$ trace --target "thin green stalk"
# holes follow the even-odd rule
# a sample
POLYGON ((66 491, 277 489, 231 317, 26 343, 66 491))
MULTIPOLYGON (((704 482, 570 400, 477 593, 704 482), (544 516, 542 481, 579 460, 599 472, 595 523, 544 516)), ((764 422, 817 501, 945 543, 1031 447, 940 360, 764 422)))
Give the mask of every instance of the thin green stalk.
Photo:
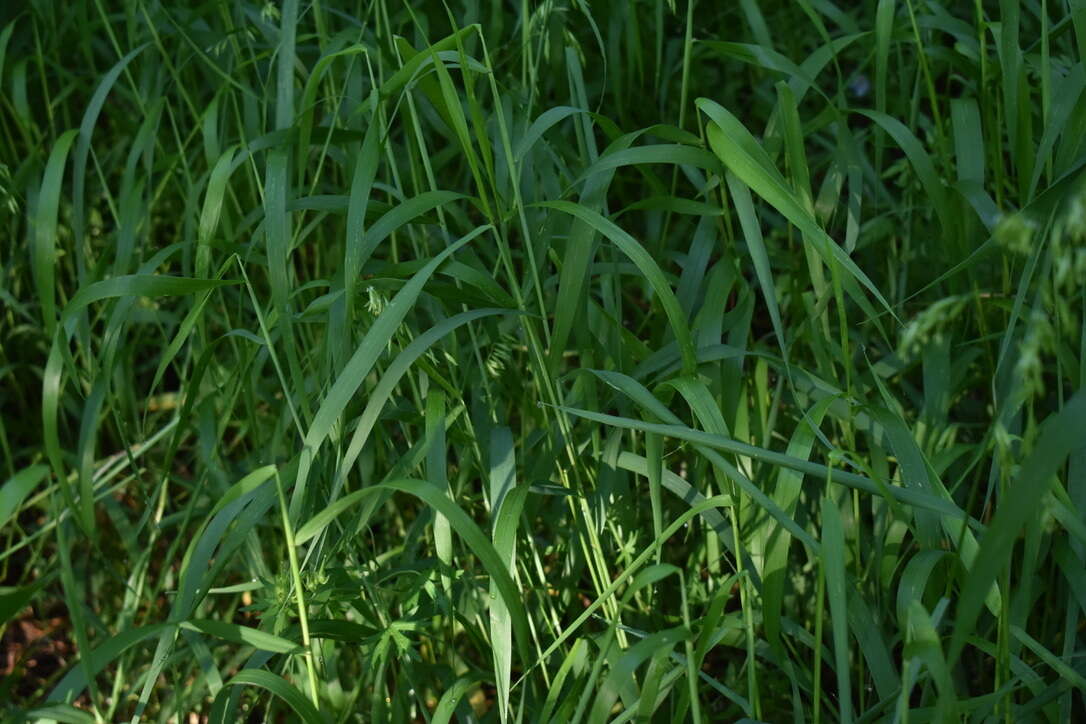
POLYGON ((300 570, 294 538, 294 531, 290 519, 287 502, 278 470, 274 475, 289 563, 292 582, 300 625, 310 693, 310 697, 314 706, 320 708, 316 669, 314 661, 315 657, 314 643, 310 638, 307 608, 305 600, 305 592, 300 570))

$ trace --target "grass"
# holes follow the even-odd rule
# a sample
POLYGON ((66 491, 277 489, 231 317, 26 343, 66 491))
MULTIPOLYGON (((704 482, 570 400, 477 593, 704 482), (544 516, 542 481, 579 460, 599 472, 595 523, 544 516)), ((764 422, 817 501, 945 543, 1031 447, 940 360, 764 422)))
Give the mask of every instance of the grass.
POLYGON ((1086 716, 1082 615, 1086 608, 1086 341, 1085 16, 1073 2, 581 2, 158 3, 8 3, 0 16, 0 221, 10 241, 0 247, 0 711, 5 721, 793 722, 1068 721, 1086 716))

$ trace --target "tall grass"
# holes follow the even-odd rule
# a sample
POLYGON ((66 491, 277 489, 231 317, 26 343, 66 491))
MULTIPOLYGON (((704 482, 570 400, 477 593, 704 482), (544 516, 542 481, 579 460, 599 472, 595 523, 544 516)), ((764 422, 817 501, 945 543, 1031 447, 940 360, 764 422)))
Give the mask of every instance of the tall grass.
POLYGON ((1066 0, 803 2, 404 2, 64 3, 41 1, 0 11, 0 357, 0 623, 4 630, 3 715, 12 721, 780 722, 1068 721, 1086 716, 1082 616, 1086 608, 1086 199, 1081 178, 1086 159, 1086 14, 1066 0))

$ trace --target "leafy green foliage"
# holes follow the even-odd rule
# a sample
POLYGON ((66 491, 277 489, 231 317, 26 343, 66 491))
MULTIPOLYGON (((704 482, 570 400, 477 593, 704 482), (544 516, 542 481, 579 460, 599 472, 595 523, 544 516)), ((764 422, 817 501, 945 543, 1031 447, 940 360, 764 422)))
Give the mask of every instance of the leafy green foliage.
POLYGON ((0 389, 0 716, 5 721, 265 721, 348 722, 1071 721, 1086 717, 1086 576, 1086 142, 1086 17, 1076 2, 655 2, 404 2, 58 3, 7 3, 0 15, 0 222, 0 389))

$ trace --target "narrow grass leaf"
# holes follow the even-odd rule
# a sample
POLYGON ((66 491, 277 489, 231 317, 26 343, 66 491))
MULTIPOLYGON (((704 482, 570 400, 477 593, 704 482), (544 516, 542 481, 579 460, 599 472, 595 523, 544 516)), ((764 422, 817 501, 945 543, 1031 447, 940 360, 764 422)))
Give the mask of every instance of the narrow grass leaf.
POLYGON ((954 138, 958 180, 983 183, 985 176, 985 148, 980 113, 975 98, 960 98, 951 101, 951 116, 954 138))
POLYGON ((5 626, 26 607, 45 586, 51 584, 56 577, 56 573, 54 572, 43 576, 33 583, 27 586, 17 587, 0 594, 0 626, 5 626))
MULTIPOLYGON (((763 579, 763 617, 766 639, 775 649, 780 647, 781 616, 787 573, 788 551, 792 537, 784 528, 763 531, 761 545, 764 551, 763 579)), ((811 408, 801 420, 789 442, 786 454, 796 459, 806 459, 810 456, 818 430, 827 411, 835 398, 826 397, 811 408)), ((787 515, 793 515, 802 489, 803 474, 790 468, 780 467, 777 472, 776 483, 771 497, 787 515)))
POLYGON ((447 724, 451 722, 457 708, 466 693, 480 685, 480 680, 465 676, 457 679, 442 695, 430 719, 430 724, 447 724))
POLYGON ((744 183, 773 206, 814 243, 818 252, 827 263, 836 262, 869 291, 891 316, 897 319, 889 304, 872 281, 825 232, 802 206, 785 184, 778 171, 770 165, 764 152, 753 152, 758 146, 749 132, 733 115, 711 100, 703 98, 697 100, 698 107, 715 123, 708 128, 709 144, 728 168, 744 183))
POLYGON ((898 144, 909 160, 937 215, 944 230, 953 229, 950 209, 945 188, 937 173, 932 159, 916 137, 906 126, 896 119, 886 114, 871 110, 857 109, 855 112, 867 117, 879 125, 898 144))
POLYGON ((520 594, 501 556, 479 528, 444 492, 438 492, 431 483, 414 480, 400 480, 381 484, 381 487, 411 494, 447 517, 453 528, 484 565, 506 606, 512 619, 512 625, 522 662, 529 661, 529 637, 527 620, 520 594))
POLYGON ((156 297, 189 295, 212 289, 239 284, 239 280, 196 279, 164 275, 146 274, 136 274, 117 277, 93 283, 82 288, 74 295, 64 309, 62 316, 63 325, 67 326, 78 312, 91 304, 107 299, 130 296, 156 297))
POLYGON ((421 293, 424 285, 445 259, 489 227, 479 227, 445 249, 405 284, 375 321, 325 397, 315 415, 303 442, 305 447, 291 499, 290 512, 292 520, 296 520, 304 497, 310 464, 322 444, 331 432, 334 424, 385 349, 386 345, 421 293))
MULTIPOLYGON (((589 420, 619 427, 657 433, 737 455, 753 458, 825 479, 831 473, 826 466, 803 460, 721 436, 694 430, 683 426, 647 423, 632 419, 573 408, 562 408, 566 413, 589 420)), ((883 485, 857 474, 836 470, 832 472, 833 481, 867 492, 882 496, 887 495, 900 502, 960 518, 964 514, 951 503, 918 491, 883 485)), ((806 539, 807 533, 800 533, 806 539)))
POLYGON ((508 310, 486 308, 463 312, 440 322, 418 336, 408 344, 385 370, 381 378, 368 397, 367 404, 359 418, 348 447, 340 462, 333 497, 337 495, 346 473, 354 464, 366 443, 383 408, 391 397, 395 388, 411 366, 432 346, 451 332, 469 322, 490 316, 512 313, 508 310))
POLYGON ((58 214, 63 181, 64 169, 69 150, 80 132, 76 129, 68 130, 58 138, 50 154, 38 195, 34 226, 34 239, 31 257, 34 271, 33 276, 47 336, 52 336, 56 323, 56 255, 58 214))
POLYGON ((262 650, 276 653, 291 654, 303 653, 304 649, 294 642, 266 632, 246 626, 209 619, 192 619, 182 623, 181 627, 235 643, 253 647, 262 650))
POLYGON ((965 644, 968 633, 973 631, 988 591, 999 572, 1006 564, 1022 526, 1034 516, 1054 475, 1063 465, 1071 451, 1081 446, 1081 430, 1086 421, 1086 392, 1079 392, 1069 400, 1060 411, 1045 420, 1038 434, 1036 446, 1022 464, 1018 474, 999 501, 994 517, 980 541, 980 551, 975 564, 969 572, 962 586, 948 658, 950 666, 957 662, 965 644))
POLYGON ((692 374, 696 368, 697 364, 694 346, 687 320, 665 276, 648 251, 631 236, 612 222, 596 212, 574 203, 562 201, 540 202, 538 206, 562 211, 586 222, 613 242, 638 268, 648 281, 664 309, 681 350, 683 362, 684 373, 692 374))
POLYGON ((835 659, 839 695, 838 700, 839 714, 841 722, 852 722, 852 712, 851 675, 849 661, 847 593, 845 575, 846 566, 844 530, 837 504, 832 498, 827 497, 822 500, 823 533, 822 538, 822 564, 824 568, 832 622, 835 659))
POLYGON ((677 645, 691 636, 691 632, 683 626, 650 634, 620 656, 600 688, 588 720, 590 724, 602 724, 607 721, 611 709, 619 695, 619 689, 631 678, 642 663, 662 651, 667 655, 677 645))
POLYGON ((0 529, 2 529, 17 512, 26 496, 45 478, 49 471, 48 465, 36 464, 22 470, 6 481, 0 489, 0 529))
MULTIPOLYGON (((495 549, 510 576, 515 573, 516 536, 521 513, 530 488, 526 486, 515 487, 515 474, 511 435, 508 428, 496 428, 492 434, 491 455, 491 472, 492 500, 498 501, 493 514, 492 538, 495 549)), ((499 705, 502 722, 509 718, 512 660, 512 620, 511 613, 495 582, 492 578, 491 586, 490 625, 499 705)))
MULTIPOLYGON (((255 686, 266 690, 287 704, 305 724, 326 724, 326 720, 321 715, 314 705, 292 684, 280 676, 268 671, 259 669, 243 669, 225 683, 224 687, 239 686, 255 686)), ((224 688, 219 696, 220 700, 228 689, 224 688)))
MULTIPOLYGON (((939 720, 951 720, 956 718, 955 705, 956 699, 951 676, 951 670, 943 653, 939 635, 931 616, 923 605, 915 599, 909 603, 908 623, 904 653, 905 660, 917 659, 926 664, 933 678, 939 694, 936 715, 939 720)), ((909 692, 902 686, 902 696, 907 696, 909 692)))
POLYGON ((558 106, 549 109, 541 114, 532 123, 524 134, 516 143, 514 158, 523 164, 537 142, 549 129, 573 115, 588 112, 584 110, 569 106, 558 106))
POLYGON ((296 545, 301 545, 307 542, 327 528, 339 515, 365 498, 379 492, 381 488, 369 487, 352 492, 337 499, 312 517, 295 532, 294 538, 296 545))
POLYGON ((737 179, 732 173, 728 172, 726 178, 729 189, 761 290, 762 294, 783 358, 787 360, 787 343, 782 322, 768 254, 761 231, 760 222, 757 217, 748 187, 737 179))
MULTIPOLYGON (((691 485, 687 480, 665 468, 662 470, 661 485, 689 505, 694 505, 706 501, 706 496, 691 485)), ((735 547, 730 525, 724 517, 715 509, 707 509, 701 515, 704 522, 713 530, 724 545, 730 549, 735 547)), ((624 450, 619 455, 617 462, 619 467, 646 477, 649 475, 649 461, 645 458, 624 450)))
POLYGON ((87 674, 96 675, 129 649, 145 640, 166 630, 174 628, 172 624, 160 623, 142 627, 132 627, 107 639, 88 652, 84 651, 80 658, 86 662, 84 666, 74 666, 68 672, 54 687, 46 699, 49 702, 65 702, 74 701, 86 688, 88 684, 87 674))
POLYGON ((78 251, 84 243, 86 166, 93 134, 103 107, 109 94, 120 75, 135 57, 147 47, 147 42, 130 51, 106 72, 88 103, 80 124, 78 141, 73 154, 73 191, 72 195, 73 213, 72 224, 75 246, 78 251))
POLYGON ((1086 692, 1086 679, 1065 662, 1055 655, 1017 625, 1010 625, 1010 633, 1061 676, 1062 680, 1071 684, 1082 692, 1086 692))
POLYGON ((96 724, 95 718, 89 713, 67 704, 54 704, 33 708, 22 715, 26 721, 53 721, 65 724, 96 724))
MULTIPOLYGON (((427 393, 425 419, 425 431, 428 448, 426 462, 426 472, 427 480, 433 483, 442 493, 449 494, 448 475, 448 454, 446 438, 446 396, 444 391, 432 389, 427 393)), ((452 531, 449 521, 440 513, 435 513, 434 528, 434 546, 439 561, 450 569, 453 565, 452 531)), ((451 578, 446 574, 442 574, 443 586, 447 595, 451 593, 451 578)))
MULTIPOLYGON (((589 645, 586 639, 581 638, 576 640, 556 673, 549 689, 538 719, 541 724, 548 724, 553 721, 551 716, 563 692, 564 685, 571 672, 582 671, 586 668, 589 645)), ((576 681, 571 687, 575 687, 576 681)))
POLYGON ((601 156, 597 161, 584 171, 572 185, 577 185, 595 174, 627 166, 639 166, 647 164, 670 164, 694 166, 720 174, 723 168, 718 158, 704 149, 678 144, 657 144, 624 149, 601 156))

